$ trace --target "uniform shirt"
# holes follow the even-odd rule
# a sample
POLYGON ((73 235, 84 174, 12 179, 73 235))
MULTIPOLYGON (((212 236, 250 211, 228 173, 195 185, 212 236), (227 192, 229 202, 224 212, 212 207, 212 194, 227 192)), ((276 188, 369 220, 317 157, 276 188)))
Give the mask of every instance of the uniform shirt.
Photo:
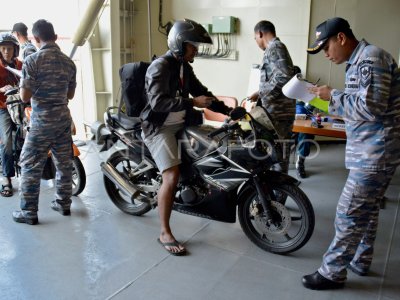
POLYGON ((260 67, 260 75, 259 96, 261 101, 261 105, 269 112, 274 120, 294 120, 295 114, 295 100, 285 97, 282 92, 282 88, 292 77, 294 72, 292 60, 285 45, 277 37, 270 41, 268 48, 265 50, 262 63, 260 67))
MULTIPOLYGON (((3 63, 1 59, 0 61, 0 88, 7 85, 16 86, 19 84, 19 78, 14 74, 9 71, 4 67, 6 67, 3 63)), ((4 93, 0 93, 0 109, 6 109, 6 102, 7 96, 4 95, 4 93)), ((10 66, 16 69, 21 70, 22 66, 22 63, 16 59, 14 59, 14 61, 10 66)))
POLYGON ((22 68, 22 76, 20 86, 22 88, 30 89, 32 92, 31 104, 32 108, 32 117, 31 122, 37 120, 45 124, 48 122, 54 122, 62 118, 66 118, 69 113, 67 93, 69 89, 74 89, 76 86, 76 67, 72 60, 62 52, 58 46, 54 43, 47 43, 41 47, 39 51, 28 56, 25 61, 22 68), (61 112, 65 112, 60 115, 54 114, 61 112))
POLYGON ((347 143, 346 148, 346 168, 354 169, 384 170, 387 166, 400 164, 400 71, 393 57, 385 51, 365 41, 361 40, 347 63, 345 85, 345 91, 335 89, 331 90, 331 100, 329 104, 329 113, 342 116, 346 124, 347 143))
POLYGON ((20 53, 20 57, 19 57, 21 61, 24 61, 28 55, 32 54, 36 52, 37 52, 37 48, 30 42, 32 41, 26 41, 26 42, 20 45, 21 50, 20 53))

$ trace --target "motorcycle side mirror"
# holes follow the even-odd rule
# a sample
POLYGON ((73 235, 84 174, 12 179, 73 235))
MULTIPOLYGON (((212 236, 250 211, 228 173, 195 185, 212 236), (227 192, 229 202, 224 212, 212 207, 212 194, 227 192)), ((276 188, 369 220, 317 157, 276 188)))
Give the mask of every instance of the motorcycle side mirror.
POLYGON ((230 114, 231 119, 235 121, 243 118, 247 113, 246 109, 243 107, 240 106, 233 109, 230 114))

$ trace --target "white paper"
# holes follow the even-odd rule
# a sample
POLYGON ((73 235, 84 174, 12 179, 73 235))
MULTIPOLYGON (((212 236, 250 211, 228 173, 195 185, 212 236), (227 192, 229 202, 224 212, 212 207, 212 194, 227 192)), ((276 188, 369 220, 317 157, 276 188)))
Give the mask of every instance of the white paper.
POLYGON ((14 74, 20 77, 22 77, 22 71, 17 69, 12 68, 8 66, 5 67, 5 68, 14 74))
POLYGON ((253 67, 250 72, 250 74, 247 92, 247 96, 249 96, 253 94, 255 92, 259 90, 260 76, 260 72, 259 68, 257 68, 253 67))
POLYGON ((292 79, 283 86, 282 91, 285 96, 289 98, 294 98, 292 99, 300 100, 306 103, 307 103, 316 97, 316 96, 308 91, 308 88, 316 86, 306 81, 302 78, 300 73, 295 75, 292 79))

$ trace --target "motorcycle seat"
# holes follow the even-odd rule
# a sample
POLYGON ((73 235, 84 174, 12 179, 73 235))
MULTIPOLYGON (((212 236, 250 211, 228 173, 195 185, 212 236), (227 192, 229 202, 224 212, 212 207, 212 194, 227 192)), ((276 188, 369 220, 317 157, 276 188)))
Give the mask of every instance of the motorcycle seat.
POLYGON ((111 114, 111 117, 114 122, 124 129, 128 131, 133 130, 140 130, 141 128, 141 121, 139 117, 130 117, 123 113, 117 113, 115 114, 111 114))

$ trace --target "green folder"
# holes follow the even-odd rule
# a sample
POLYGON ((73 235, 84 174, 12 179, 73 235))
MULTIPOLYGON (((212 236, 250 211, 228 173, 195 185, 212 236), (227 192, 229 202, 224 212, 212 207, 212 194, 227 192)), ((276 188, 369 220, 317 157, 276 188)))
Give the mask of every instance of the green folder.
POLYGON ((329 101, 326 101, 321 99, 317 97, 313 99, 308 103, 311 105, 315 107, 324 112, 328 113, 328 111, 329 101))

